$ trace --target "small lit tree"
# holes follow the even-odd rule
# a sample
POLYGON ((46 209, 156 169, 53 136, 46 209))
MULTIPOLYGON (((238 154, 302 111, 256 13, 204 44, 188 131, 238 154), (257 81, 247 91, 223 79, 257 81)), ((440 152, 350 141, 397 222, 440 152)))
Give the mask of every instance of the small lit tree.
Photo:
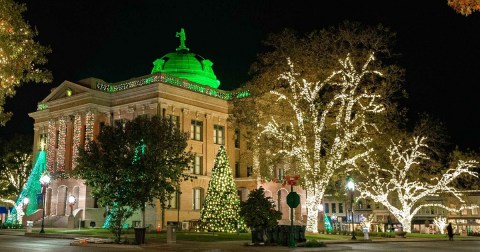
POLYGON ((208 189, 206 195, 205 201, 202 208, 200 220, 202 228, 207 231, 228 232, 234 232, 244 228, 244 222, 240 215, 240 201, 237 192, 236 184, 233 179, 231 168, 229 164, 228 157, 224 146, 221 146, 217 154, 208 189))
POLYGON ((421 208, 430 206, 443 208, 449 211, 458 211, 469 207, 465 206, 459 209, 454 209, 446 206, 440 203, 431 203, 425 200, 430 195, 441 193, 449 193, 455 197, 461 202, 465 202, 461 193, 454 187, 450 185, 456 178, 462 174, 467 174, 477 177, 477 174, 471 170, 478 163, 473 160, 464 161, 460 160, 453 164, 442 172, 437 174, 433 173, 429 174, 420 170, 425 161, 429 159, 427 152, 428 146, 426 142, 426 137, 415 136, 409 141, 405 143, 401 141, 395 142, 393 140, 387 150, 388 156, 388 163, 383 163, 374 153, 364 157, 366 169, 358 169, 359 177, 357 177, 357 188, 362 198, 370 198, 384 205, 396 218, 402 225, 405 232, 411 232, 411 225, 412 219, 421 208))
POLYGON ((444 234, 444 230, 445 230, 447 225, 447 221, 446 217, 440 216, 438 216, 434 218, 433 224, 435 224, 439 230, 440 232, 440 234, 444 234))

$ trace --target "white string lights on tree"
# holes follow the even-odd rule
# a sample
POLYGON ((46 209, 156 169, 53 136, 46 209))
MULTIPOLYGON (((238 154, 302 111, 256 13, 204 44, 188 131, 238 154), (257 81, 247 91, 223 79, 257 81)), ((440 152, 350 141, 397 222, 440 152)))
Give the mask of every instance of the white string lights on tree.
POLYGON ((438 216, 434 218, 433 223, 434 224, 436 225, 440 232, 440 234, 444 234, 444 230, 445 230, 447 225, 447 221, 446 217, 438 216))
POLYGON ((427 196, 443 192, 451 194, 463 203, 462 195, 459 191, 449 184, 460 175, 465 173, 476 177, 478 175, 470 169, 477 165, 477 162, 473 160, 465 161, 460 160, 454 168, 450 168, 440 175, 428 175, 430 178, 426 180, 419 179, 417 170, 422 160, 430 159, 423 150, 428 148, 425 137, 415 136, 410 142, 403 145, 402 142, 392 142, 388 149, 389 157, 389 167, 383 167, 378 163, 375 155, 373 154, 363 158, 368 167, 366 170, 359 170, 360 177, 356 188, 360 193, 360 197, 365 198, 369 198, 384 205, 396 218, 402 224, 404 232, 411 232, 411 225, 412 219, 422 207, 439 207, 454 212, 476 207, 470 207, 464 206, 459 209, 448 207, 443 204, 435 203, 429 203, 426 200, 427 196))
POLYGON ((370 140, 364 133, 378 131, 377 127, 366 119, 368 114, 384 112, 384 106, 378 102, 380 95, 367 91, 362 85, 366 76, 373 77, 381 77, 382 73, 376 70, 372 70, 371 62, 375 60, 373 52, 360 67, 355 67, 349 56, 339 61, 339 70, 333 71, 331 75, 322 81, 310 82, 304 79, 299 81, 300 74, 294 70, 293 63, 288 59, 290 70, 280 75, 279 79, 285 80, 288 84, 286 92, 276 90, 269 93, 277 97, 276 103, 289 107, 294 118, 290 120, 289 127, 285 127, 280 123, 281 119, 274 116, 264 125, 260 125, 262 129, 259 137, 264 136, 275 139, 284 143, 278 154, 298 160, 297 168, 304 179, 304 185, 307 192, 307 231, 318 233, 317 223, 318 215, 317 206, 321 201, 326 188, 334 173, 347 165, 355 165, 356 160, 368 154, 371 150, 367 149, 354 155, 348 154, 348 149, 357 146, 365 146, 370 140), (323 106, 319 108, 319 94, 327 89, 333 91, 329 100, 322 100, 323 106), (325 143, 330 135, 334 134, 334 140, 326 147, 325 143), (320 156, 323 151, 326 155, 320 156))

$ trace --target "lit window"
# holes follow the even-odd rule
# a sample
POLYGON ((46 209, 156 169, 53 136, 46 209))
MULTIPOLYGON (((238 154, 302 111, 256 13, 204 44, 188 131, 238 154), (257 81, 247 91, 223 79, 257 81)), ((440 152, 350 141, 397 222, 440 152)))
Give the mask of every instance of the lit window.
POLYGON ((170 195, 171 197, 168 201, 167 207, 172 209, 176 209, 178 208, 178 204, 177 203, 179 200, 179 196, 180 196, 176 190, 175 192, 174 192, 170 195))
POLYGON ((203 124, 201 121, 193 120, 191 122, 191 129, 190 133, 191 139, 201 141, 203 140, 203 133, 202 135, 203 129, 203 124))
POLYGON ((193 210, 199 210, 201 209, 203 194, 203 189, 201 188, 194 188, 193 191, 193 210))
POLYGON ((193 174, 202 175, 203 173, 203 157, 201 156, 195 156, 194 163, 194 167, 193 165, 192 172, 193 174))
POLYGON ((46 149, 47 145, 47 134, 45 133, 41 134, 40 133, 40 137, 38 149, 44 149, 42 150, 46 149))
MULTIPOLYGON (((478 215, 478 208, 472 208, 472 215, 478 215)), ((477 205, 472 205, 475 206, 477 205)))
POLYGON ((224 143, 224 126, 218 125, 214 125, 213 137, 213 141, 216 145, 217 144, 223 145, 224 143))

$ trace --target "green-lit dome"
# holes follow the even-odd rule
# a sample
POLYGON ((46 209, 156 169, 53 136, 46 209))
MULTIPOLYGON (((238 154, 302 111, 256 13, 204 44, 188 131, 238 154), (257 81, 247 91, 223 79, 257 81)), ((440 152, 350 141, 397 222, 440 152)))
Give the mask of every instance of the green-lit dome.
POLYGON ((167 54, 153 62, 154 66, 151 73, 165 73, 179 78, 183 78, 196 83, 211 87, 216 88, 220 85, 220 81, 216 77, 212 68, 213 62, 197 54, 190 52, 188 48, 185 45, 186 36, 182 27, 181 32, 177 32, 176 36, 180 38, 180 46, 173 52, 167 54))

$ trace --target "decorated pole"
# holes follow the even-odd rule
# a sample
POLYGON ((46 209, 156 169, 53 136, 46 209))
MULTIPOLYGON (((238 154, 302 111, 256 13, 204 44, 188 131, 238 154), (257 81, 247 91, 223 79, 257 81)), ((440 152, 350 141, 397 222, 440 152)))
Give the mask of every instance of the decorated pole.
POLYGON ((286 182, 290 185, 291 185, 291 190, 289 194, 287 196, 287 203, 290 208, 291 223, 289 241, 289 247, 295 247, 296 245, 294 235, 294 226, 293 224, 294 220, 293 209, 297 207, 300 203, 300 198, 299 194, 293 191, 293 186, 296 185, 298 180, 299 180, 299 176, 297 175, 292 177, 288 176, 285 177, 286 182))

